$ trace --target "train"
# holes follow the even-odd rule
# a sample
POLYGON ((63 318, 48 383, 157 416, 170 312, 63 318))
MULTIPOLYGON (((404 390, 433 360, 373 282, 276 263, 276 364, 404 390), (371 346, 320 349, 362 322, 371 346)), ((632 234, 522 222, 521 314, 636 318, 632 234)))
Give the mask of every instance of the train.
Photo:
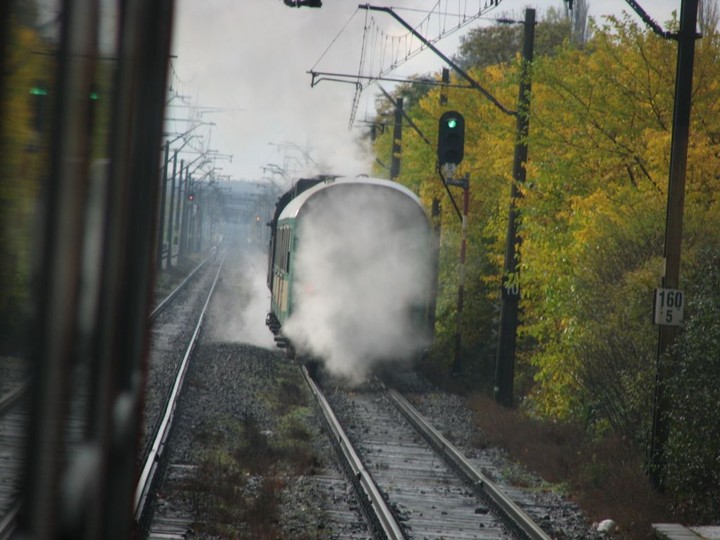
POLYGON ((437 240, 432 224, 419 198, 409 189, 395 182, 366 176, 348 177, 321 175, 316 177, 300 179, 278 199, 271 224, 268 258, 267 285, 271 293, 270 310, 265 320, 279 347, 286 349, 289 357, 304 356, 318 359, 342 371, 362 371, 373 362, 391 357, 408 357, 427 347, 433 338, 437 269, 437 240))
MULTIPOLYGON (((156 275, 171 265, 174 244, 182 244, 183 216, 197 208, 186 185, 173 202, 168 155, 172 142, 165 130, 174 0, 51 1, 47 2, 0 2, 0 168, 2 172, 0 246, 0 332, 3 336, 0 370, 4 373, 18 360, 26 369, 27 384, 18 391, 24 410, 17 427, 21 459, 14 472, 20 480, 15 494, 0 505, 0 538, 139 538, 148 527, 146 513, 138 513, 135 503, 150 339, 156 275), (162 223, 170 229, 164 250, 162 223), (176 208, 175 219, 160 210, 176 208)), ((407 209, 409 223, 420 231, 415 251, 432 258, 430 232, 417 199, 396 186, 385 190, 388 199, 407 209)), ((400 309, 388 308, 403 328, 426 330, 427 301, 421 295, 400 309)), ((323 177, 312 186, 302 181, 295 184, 296 200, 284 199, 288 211, 307 195, 307 208, 299 208, 294 223, 301 224, 304 212, 315 204, 309 193, 333 182, 339 187, 345 180, 323 177)), ((294 315, 301 305, 282 304, 286 310, 277 321, 278 336, 292 335, 291 348, 304 346, 294 315)), ((417 281, 417 294, 431 282, 426 268, 419 273, 398 272, 403 281, 417 281)), ((289 240, 296 250, 287 257, 291 262, 304 251, 295 243, 302 234, 289 240)), ((276 213, 274 232, 292 226, 276 213)), ((286 266, 287 292, 294 286, 292 266, 286 266)), ((257 213, 254 224, 263 222, 265 214, 257 213)), ((369 185, 383 182, 357 179, 369 185)))

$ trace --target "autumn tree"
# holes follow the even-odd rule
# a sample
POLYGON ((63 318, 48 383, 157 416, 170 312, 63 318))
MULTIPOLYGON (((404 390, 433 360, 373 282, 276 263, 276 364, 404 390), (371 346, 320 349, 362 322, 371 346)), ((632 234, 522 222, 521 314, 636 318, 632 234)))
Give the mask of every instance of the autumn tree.
MULTIPOLYGON (((0 132, 0 229, 0 325, 3 349, 13 349, 21 343, 22 331, 29 316, 29 302, 31 258, 37 233, 33 228, 42 172, 46 163, 47 156, 43 142, 46 134, 38 130, 44 120, 39 101, 48 99, 43 95, 33 95, 33 90, 49 71, 47 56, 36 54, 45 47, 37 32, 30 27, 18 24, 14 18, 9 25, 9 42, 6 46, 7 56, 4 60, 4 92, 0 98, 3 102, 0 108, 4 114, 0 132)), ((29 8, 21 12, 24 20, 33 18, 33 12, 29 8)), ((45 102, 45 111, 50 106, 45 102)))
MULTIPOLYGON (((650 430, 657 336, 652 320, 652 290, 660 285, 677 45, 626 18, 607 18, 601 25, 591 24, 592 38, 580 49, 569 39, 534 61, 527 181, 522 187, 520 245, 521 322, 517 363, 516 396, 528 412, 557 420, 581 421, 594 433, 618 432, 644 449, 650 430)), ((431 142, 436 140, 437 120, 443 110, 456 109, 464 114, 467 128, 465 157, 458 174, 471 174, 470 235, 466 276, 468 290, 463 336, 468 370, 490 385, 496 338, 500 272, 505 236, 515 122, 476 91, 448 89, 448 104, 440 106, 438 89, 433 89, 407 111, 431 142)), ((720 341, 720 331, 710 322, 713 312, 705 301, 716 282, 704 263, 720 246, 717 233, 720 156, 717 120, 720 116, 720 44, 715 32, 705 34, 696 48, 692 121, 686 192, 686 223, 683 241, 683 276, 690 276, 688 328, 681 341, 687 366, 711 365, 713 348, 692 345, 703 327, 708 344, 720 341)), ((432 199, 442 200, 441 286, 435 356, 439 362, 452 357, 459 217, 435 171, 435 149, 408 129, 403 138, 403 169, 399 180, 419 191, 429 208, 432 199)), ((707 465, 719 449, 700 442, 692 433, 717 429, 686 397, 694 379, 683 379, 690 367, 671 380, 676 398, 676 425, 683 426, 683 410, 699 418, 692 431, 680 429, 671 438, 677 455, 693 441, 705 448, 692 463, 707 465)), ((471 75, 506 105, 515 104, 519 69, 515 61, 489 61, 471 69, 471 75)), ((705 405, 717 398, 708 387, 702 385, 705 405)), ((384 153, 390 141, 384 137, 376 142, 384 153)), ((687 493, 688 486, 677 486, 676 493, 687 493)))
MULTIPOLYGON (((675 42, 664 39, 625 16, 590 25, 592 37, 581 47, 566 38, 534 61, 527 176, 520 202, 521 321, 516 364, 516 397, 526 412, 554 420, 581 423, 594 435, 620 434, 643 455, 648 444, 653 406, 658 328, 652 323, 652 296, 661 279, 677 48, 675 42)), ((687 295, 686 324, 673 353, 676 370, 666 385, 672 403, 667 455, 668 490, 678 514, 693 520, 713 519, 717 514, 720 444, 720 422, 712 412, 720 397, 714 382, 720 374, 717 345, 720 341, 717 310, 720 194, 720 48, 713 11, 707 4, 702 18, 705 31, 696 48, 691 133, 688 152, 681 286, 687 295)), ((447 190, 459 199, 457 188, 445 188, 436 173, 437 120, 447 108, 462 112, 466 121, 465 158, 457 175, 470 175, 471 197, 463 327, 463 379, 490 388, 497 336, 500 280, 515 137, 514 120, 476 91, 446 88, 448 103, 441 106, 437 87, 405 109, 430 143, 408 128, 403 134, 403 167, 399 180, 419 192, 427 206, 441 200, 441 258, 436 341, 431 357, 436 368, 447 370, 453 357, 460 221, 447 190)), ((479 42, 460 53, 473 78, 505 105, 515 104, 519 72, 517 56, 482 51, 481 42, 491 33, 511 44, 511 31, 505 28, 475 34, 479 42)), ((377 151, 387 153, 392 138, 386 134, 375 142, 377 151)), ((677 30, 677 19, 665 26, 677 30)))
POLYGON ((667 383, 670 399, 670 429, 666 452, 667 457, 666 486, 678 514, 685 520, 693 522, 710 522, 716 519, 720 508, 720 417, 715 413, 720 397, 717 381, 720 376, 720 231, 717 226, 720 221, 720 198, 718 194, 720 179, 720 138, 717 127, 720 110, 717 97, 720 90, 720 37, 718 33, 717 2, 704 1, 701 13, 705 12, 703 37, 699 40, 696 54, 693 104, 683 247, 682 285, 687 299, 685 315, 686 322, 673 351, 673 373, 667 383))
MULTIPOLYGON (((459 49, 453 60, 464 69, 485 67, 500 64, 511 64, 522 49, 524 28, 521 23, 525 16, 514 16, 505 14, 498 18, 503 24, 477 27, 461 38, 459 49)), ((570 13, 551 8, 540 16, 535 31, 534 53, 536 57, 551 55, 567 40, 571 38, 573 32, 582 32, 582 37, 577 38, 579 43, 584 43, 586 33, 584 28, 588 13, 582 9, 586 2, 582 1, 570 13)))

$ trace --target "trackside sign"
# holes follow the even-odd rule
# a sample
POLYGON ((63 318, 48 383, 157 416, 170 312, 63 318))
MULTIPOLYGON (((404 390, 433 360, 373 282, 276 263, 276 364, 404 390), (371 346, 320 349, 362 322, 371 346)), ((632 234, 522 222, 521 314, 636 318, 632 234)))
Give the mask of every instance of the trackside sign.
POLYGON ((683 324, 684 308, 684 297, 683 292, 677 289, 659 288, 655 290, 654 313, 654 323, 658 325, 679 326, 683 324))

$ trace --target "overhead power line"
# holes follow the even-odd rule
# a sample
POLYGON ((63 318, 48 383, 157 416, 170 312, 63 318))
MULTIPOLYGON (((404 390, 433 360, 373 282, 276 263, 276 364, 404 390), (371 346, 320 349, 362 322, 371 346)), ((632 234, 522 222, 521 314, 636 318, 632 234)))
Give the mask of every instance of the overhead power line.
POLYGON ((337 82, 355 82, 355 91, 350 118, 350 128, 353 124, 362 92, 365 88, 384 77, 437 42, 484 16, 499 5, 502 0, 484 0, 480 2, 460 2, 456 0, 437 0, 432 9, 426 11, 399 7, 389 9, 424 15, 411 23, 411 30, 400 32, 384 18, 379 19, 370 14, 369 4, 361 4, 345 24, 310 70, 309 73, 319 73, 317 66, 333 47, 342 33, 346 31, 350 22, 361 8, 365 10, 365 16, 356 81, 345 79, 337 82))

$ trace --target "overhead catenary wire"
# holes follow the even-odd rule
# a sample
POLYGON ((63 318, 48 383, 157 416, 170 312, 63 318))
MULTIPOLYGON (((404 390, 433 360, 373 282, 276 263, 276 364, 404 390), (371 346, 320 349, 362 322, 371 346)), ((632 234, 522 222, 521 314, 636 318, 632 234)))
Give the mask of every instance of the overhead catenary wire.
MULTIPOLYGON (((414 25, 413 30, 397 36, 393 36, 381 29, 375 18, 371 17, 372 23, 378 27, 378 37, 385 40, 380 66, 371 65, 373 71, 367 74, 368 78, 379 80, 427 48, 425 41, 432 44, 455 32, 499 5, 499 1, 488 2, 476 12, 469 13, 466 0, 464 6, 462 4, 463 0, 457 0, 457 10, 451 11, 449 4, 450 0, 438 0, 433 7, 420 22, 414 25), (438 21, 437 34, 430 37, 433 19, 438 21), (415 31, 424 39, 416 39, 415 31), (389 57, 387 43, 390 42, 389 57), (449 19, 452 24, 448 24, 449 19), (456 21, 452 22, 453 17, 456 21)), ((368 40, 363 40, 363 47, 377 47, 375 43, 369 45, 368 40)), ((397 9, 401 10, 418 12, 421 10, 409 10, 402 8, 397 9)), ((355 117, 354 109, 351 113, 351 120, 355 117)), ((368 11, 367 6, 362 6, 368 11)))
POLYGON ((349 129, 351 129, 354 122, 355 116, 363 87, 361 81, 360 83, 365 63, 366 55, 366 39, 368 31, 368 14, 366 11, 363 32, 363 36, 360 57, 358 72, 358 76, 355 83, 355 90, 349 123, 349 129))
POLYGON ((314 70, 317 66, 323 59, 339 38, 347 28, 359 11, 358 7, 349 18, 329 44, 312 67, 311 70, 314 70))
MULTIPOLYGON (((360 57, 356 77, 353 81, 355 88, 355 93, 350 114, 350 128, 353 126, 363 90, 427 49, 431 45, 459 30, 498 6, 501 0, 487 0, 477 8, 470 6, 467 0, 437 0, 430 10, 423 10, 399 7, 398 10, 424 14, 419 21, 413 22, 412 30, 395 35, 383 28, 379 21, 372 15, 368 16, 370 4, 359 5, 309 71, 313 76, 314 86, 316 69, 349 26, 359 9, 364 9, 366 13, 362 34, 360 57), (361 79, 370 80, 365 85, 361 79)), ((383 24, 387 27, 388 21, 383 20, 383 24)), ((352 81, 336 79, 340 82, 352 81)))

